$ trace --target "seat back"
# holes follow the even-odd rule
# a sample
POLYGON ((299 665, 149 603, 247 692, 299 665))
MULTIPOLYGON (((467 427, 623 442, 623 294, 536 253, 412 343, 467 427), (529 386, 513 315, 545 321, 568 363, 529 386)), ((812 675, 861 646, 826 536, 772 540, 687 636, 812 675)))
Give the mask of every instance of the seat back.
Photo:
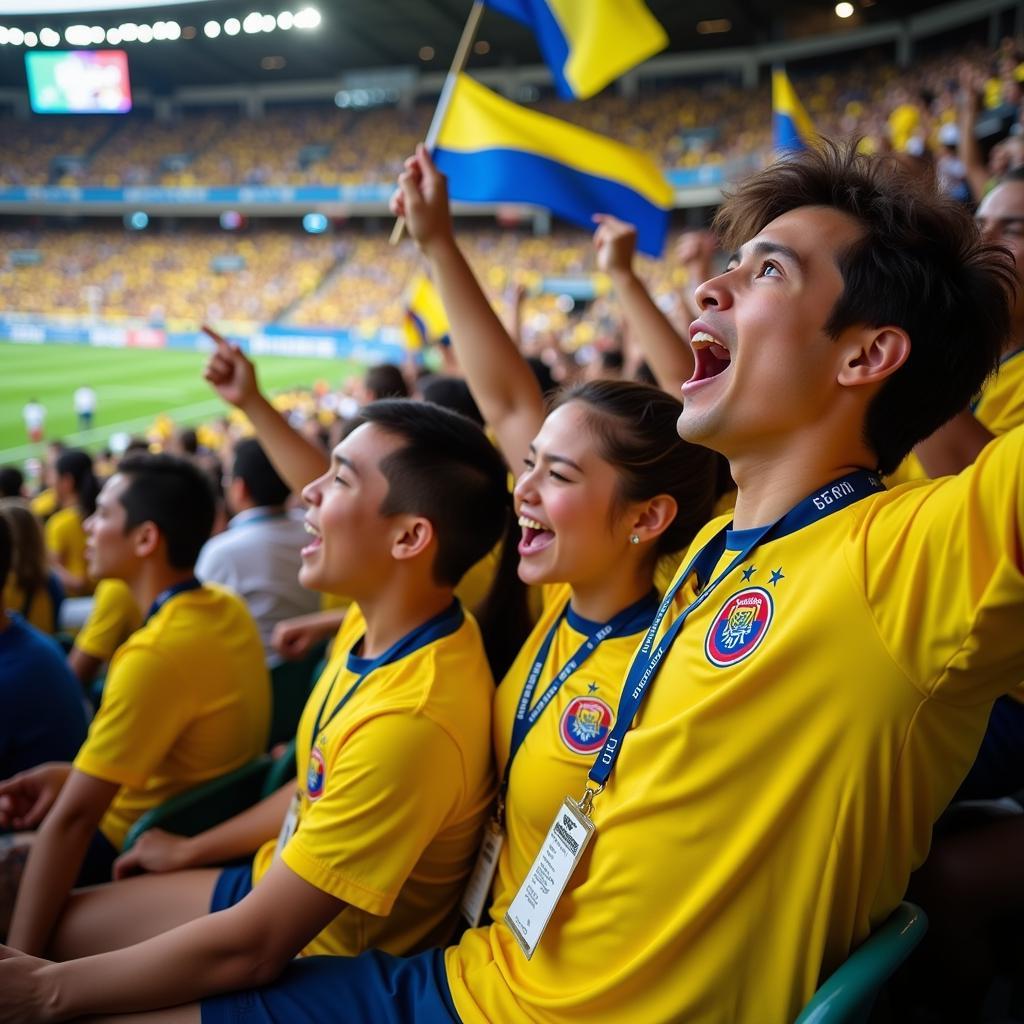
POLYGON ((274 760, 265 777, 261 794, 261 798, 265 798, 278 790, 287 782, 296 777, 296 765, 295 758, 296 742, 294 737, 283 752, 274 760))
POLYGON ((268 746, 288 741, 295 735, 299 720, 313 686, 319 675, 318 669, 322 661, 325 645, 319 644, 300 660, 282 662, 271 669, 272 703, 272 713, 268 746))
POLYGON ((877 993, 923 938, 927 930, 927 918, 923 911, 911 903, 903 902, 885 922, 823 983, 797 1019, 796 1024, 860 1024, 866 1022, 877 993))
POLYGON ((208 829, 249 808, 261 798, 264 781, 273 761, 268 755, 263 755, 233 771, 177 795, 142 815, 128 832, 123 849, 127 851, 146 830, 157 827, 179 835, 192 836, 208 829))

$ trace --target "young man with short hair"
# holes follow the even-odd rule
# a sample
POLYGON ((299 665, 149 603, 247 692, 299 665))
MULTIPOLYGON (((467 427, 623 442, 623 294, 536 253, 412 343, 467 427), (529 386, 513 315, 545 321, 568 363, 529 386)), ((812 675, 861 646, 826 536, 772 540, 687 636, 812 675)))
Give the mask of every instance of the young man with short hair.
POLYGON ((200 579, 228 587, 243 599, 256 621, 269 664, 278 661, 271 645, 272 630, 278 622, 294 616, 313 613, 320 608, 319 595, 298 583, 300 552, 308 540, 301 515, 291 517, 284 507, 291 490, 275 470, 257 439, 249 438, 236 443, 225 499, 232 515, 227 530, 211 538, 204 545, 196 565, 196 574, 200 579))
POLYGON ((16 904, 8 941, 27 952, 41 952, 72 885, 109 881, 111 866, 132 824, 144 813, 179 792, 237 768, 264 751, 270 712, 269 681, 254 621, 239 599, 223 590, 201 585, 192 570, 201 545, 208 537, 214 514, 213 494, 199 470, 185 461, 165 454, 126 458, 101 491, 95 513, 87 522, 89 570, 94 578, 116 577, 129 584, 138 607, 147 610, 144 624, 118 649, 109 669, 102 705, 73 764, 51 763, 0 783, 0 826, 24 830, 39 825, 16 904))

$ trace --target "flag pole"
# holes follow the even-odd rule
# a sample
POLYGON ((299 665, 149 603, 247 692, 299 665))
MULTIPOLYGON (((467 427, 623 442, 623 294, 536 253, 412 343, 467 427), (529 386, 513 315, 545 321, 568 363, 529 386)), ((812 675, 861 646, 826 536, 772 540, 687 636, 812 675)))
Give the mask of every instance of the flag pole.
MULTIPOLYGON (((483 0, 474 0, 466 22, 449 71, 432 118, 424 143, 428 151, 433 149, 450 101, 456 78, 465 68, 484 7, 483 0)), ((405 218, 400 216, 396 221, 388 243, 393 246, 399 243, 403 237, 405 226, 405 218)))

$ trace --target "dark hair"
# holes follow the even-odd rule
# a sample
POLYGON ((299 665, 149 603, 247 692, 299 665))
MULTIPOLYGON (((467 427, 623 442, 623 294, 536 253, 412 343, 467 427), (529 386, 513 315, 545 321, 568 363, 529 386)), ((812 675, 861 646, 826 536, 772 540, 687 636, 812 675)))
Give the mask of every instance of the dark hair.
POLYGON ((166 454, 140 454, 127 457, 121 461, 117 472, 128 479, 128 484, 120 496, 120 501, 126 512, 125 531, 148 521, 153 522, 164 537, 169 565, 176 569, 189 569, 193 567, 202 546, 209 537, 214 520, 215 506, 212 489, 202 470, 186 459, 166 454))
POLYGON ((278 506, 284 503, 290 493, 290 488, 281 478, 269 460, 259 442, 252 437, 238 441, 235 446, 233 458, 232 475, 242 480, 252 500, 259 506, 278 506))
POLYGON ((177 440, 183 452, 188 455, 193 456, 197 454, 199 449, 198 435, 195 429, 191 428, 182 428, 177 435, 177 440))
POLYGON ((1017 166, 1006 172, 999 180, 997 185, 1007 183, 1019 183, 1024 182, 1024 166, 1017 166))
POLYGON ((552 375, 550 367, 539 357, 535 356, 529 356, 526 360, 540 388, 543 395, 547 395, 557 389, 557 384, 552 375))
POLYGON ((94 512, 96 499, 99 489, 99 484, 94 473, 92 457, 85 451, 78 449, 63 450, 56 460, 55 469, 58 477, 67 475, 71 477, 76 494, 76 502, 83 516, 88 517, 94 512))
POLYGON ((11 466, 0 467, 0 497, 20 497, 24 483, 24 477, 22 473, 18 468, 11 466))
POLYGON ((6 579, 9 572, 13 571, 16 583, 25 598, 24 605, 26 609, 30 606, 35 593, 46 586, 49 573, 48 559, 42 526, 27 504, 20 498, 5 498, 0 501, 0 517, 5 520, 12 538, 13 552, 6 572, 0 575, 0 585, 6 579))
POLYGON ((423 382, 420 389, 423 400, 452 410, 466 416, 479 426, 484 427, 484 420, 465 380, 454 376, 436 375, 423 382))
POLYGON ((820 146, 778 162, 743 182, 726 198, 714 221, 726 249, 735 249, 783 214, 807 206, 827 206, 851 217, 863 228, 863 235, 836 256, 844 287, 824 328, 834 338, 850 326, 899 327, 911 338, 911 350, 906 362, 883 383, 867 409, 864 439, 876 456, 881 473, 891 473, 913 447, 967 405, 996 366, 1010 327, 1010 309, 1017 282, 1007 250, 982 242, 969 213, 962 205, 922 186, 885 159, 858 155, 853 148, 823 141, 820 146))
POLYGON ((11 530, 4 515, 0 514, 0 580, 6 580, 11 568, 13 552, 13 539, 11 530))
POLYGON ((398 366, 384 363, 370 367, 366 372, 364 379, 364 386, 371 394, 374 400, 392 398, 405 398, 409 396, 407 385, 401 370, 398 366))
POLYGON ((551 409, 576 401, 586 407, 588 423, 596 438, 601 456, 617 470, 620 480, 614 517, 626 503, 646 500, 666 493, 676 500, 678 511, 674 520, 658 539, 654 549, 657 555, 678 552, 684 548, 711 516, 714 497, 715 459, 711 450, 681 440, 676 431, 676 423, 682 411, 682 404, 661 389, 634 382, 601 379, 573 387, 558 394, 551 409))
MULTIPOLYGON (((381 460, 380 470, 388 482, 388 492, 380 509, 382 515, 412 514, 425 516, 432 524, 438 541, 433 569, 434 579, 441 585, 455 586, 470 567, 484 557, 504 538, 504 547, 515 549, 515 522, 505 462, 480 428, 466 417, 430 403, 398 399, 373 402, 361 409, 357 424, 370 423, 402 440, 404 445, 381 460)), ((489 599, 477 613, 494 678, 500 678, 513 660, 529 630, 522 587, 518 584, 514 560, 509 574, 503 560, 489 599), (522 607, 522 615, 512 613, 518 602, 522 607)))

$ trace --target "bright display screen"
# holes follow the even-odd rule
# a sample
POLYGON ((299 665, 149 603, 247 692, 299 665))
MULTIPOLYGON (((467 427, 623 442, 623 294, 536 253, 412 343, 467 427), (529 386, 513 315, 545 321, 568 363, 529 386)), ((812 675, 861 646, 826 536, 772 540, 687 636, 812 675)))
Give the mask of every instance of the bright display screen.
POLYGON ((129 112, 132 107, 126 52, 122 50, 27 52, 25 57, 31 107, 38 114, 102 114, 129 112))

